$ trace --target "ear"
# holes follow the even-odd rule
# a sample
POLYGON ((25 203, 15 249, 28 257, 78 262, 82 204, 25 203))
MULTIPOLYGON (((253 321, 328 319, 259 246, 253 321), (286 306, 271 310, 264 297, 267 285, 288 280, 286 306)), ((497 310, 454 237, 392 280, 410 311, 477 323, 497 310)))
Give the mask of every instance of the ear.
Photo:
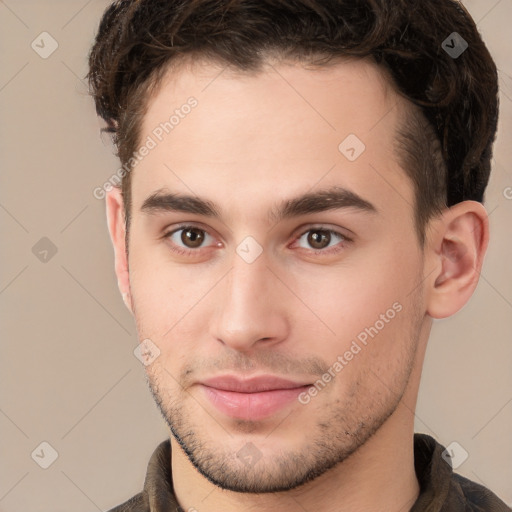
POLYGON ((126 252, 126 236, 125 217, 123 201, 121 190, 119 187, 115 187, 106 194, 106 212, 109 231, 115 254, 115 271, 118 282, 118 286, 126 306, 133 314, 129 277, 128 260, 126 252))
POLYGON ((474 201, 463 201, 446 210, 442 215, 434 220, 428 235, 426 262, 426 274, 431 271, 427 279, 428 288, 427 305, 427 313, 433 318, 446 318, 458 312, 469 300, 477 286, 483 262, 489 239, 489 225, 487 212, 481 203, 474 201))

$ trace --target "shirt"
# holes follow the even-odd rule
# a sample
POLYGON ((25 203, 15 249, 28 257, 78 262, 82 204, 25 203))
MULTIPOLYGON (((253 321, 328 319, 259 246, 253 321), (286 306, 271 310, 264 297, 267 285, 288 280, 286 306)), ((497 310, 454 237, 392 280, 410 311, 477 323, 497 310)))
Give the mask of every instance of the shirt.
MULTIPOLYGON (((451 465, 442 458, 445 448, 429 435, 415 433, 414 438, 415 471, 420 487, 420 493, 410 512, 508 512, 512 510, 493 493, 481 485, 471 481, 453 472, 451 465)), ((170 440, 168 439, 158 445, 149 462, 143 490, 126 502, 110 510, 109 512, 184 512, 177 502, 173 489, 171 466, 171 449, 170 440)))

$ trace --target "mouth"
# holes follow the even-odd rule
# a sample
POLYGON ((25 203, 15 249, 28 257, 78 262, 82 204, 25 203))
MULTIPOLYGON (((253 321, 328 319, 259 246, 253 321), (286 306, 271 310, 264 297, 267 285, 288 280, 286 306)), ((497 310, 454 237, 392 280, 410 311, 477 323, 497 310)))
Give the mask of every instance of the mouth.
POLYGON ((200 387, 208 400, 219 412, 230 417, 250 421, 258 421, 269 417, 284 409, 297 401, 299 395, 310 387, 311 383, 298 382, 267 375, 245 379, 230 375, 205 380, 199 383, 200 387))

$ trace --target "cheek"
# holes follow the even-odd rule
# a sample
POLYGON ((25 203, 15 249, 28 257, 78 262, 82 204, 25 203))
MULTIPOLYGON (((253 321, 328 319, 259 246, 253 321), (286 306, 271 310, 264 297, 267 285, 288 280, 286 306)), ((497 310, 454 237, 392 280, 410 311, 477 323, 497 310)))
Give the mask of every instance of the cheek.
POLYGON ((308 273, 298 273, 294 276, 291 287, 301 299, 302 304, 297 303, 297 321, 302 323, 302 328, 313 336, 321 337, 321 349, 326 357, 334 361, 338 355, 342 355, 347 351, 358 351, 357 347, 351 346, 355 341, 363 349, 372 344, 372 351, 362 350, 356 359, 380 358, 387 354, 401 351, 409 328, 409 319, 413 313, 408 306, 412 297, 411 292, 418 284, 418 268, 414 261, 402 261, 399 253, 389 246, 386 251, 382 251, 378 257, 361 257, 357 263, 353 263, 333 268, 317 268, 308 273), (362 357, 363 351, 369 353, 362 357), (403 344, 399 338, 404 338, 403 344))
MULTIPOLYGON (((135 310, 135 317, 139 340, 149 338, 159 347, 161 354, 158 365, 172 371, 173 375, 190 360, 191 354, 204 347, 214 295, 211 291, 219 277, 210 267, 198 265, 180 265, 167 261, 160 261, 155 257, 150 257, 150 251, 145 254, 134 252, 130 262, 130 281, 135 310)), ((166 376, 164 371, 162 378, 166 376)))
POLYGON ((145 251, 135 248, 130 254, 130 282, 132 294, 139 314, 144 316, 148 315, 161 321, 167 317, 167 323, 186 308, 191 307, 208 288, 208 283, 203 281, 206 277, 197 265, 179 265, 165 258, 165 250, 163 246, 158 246, 145 251))

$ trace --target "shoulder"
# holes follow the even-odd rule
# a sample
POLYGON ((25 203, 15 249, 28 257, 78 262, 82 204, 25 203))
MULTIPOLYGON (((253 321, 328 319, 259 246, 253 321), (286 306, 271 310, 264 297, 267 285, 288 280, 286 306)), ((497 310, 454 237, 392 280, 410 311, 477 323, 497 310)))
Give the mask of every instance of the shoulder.
POLYGON ((458 474, 453 473, 450 488, 449 499, 447 500, 451 505, 445 510, 463 510, 469 512, 511 512, 512 509, 505 504, 497 495, 482 485, 468 479, 458 474), (458 504, 457 508, 453 507, 458 504))
POLYGON ((416 433, 414 439, 415 468, 420 488, 420 496, 410 512, 512 512, 511 508, 504 503, 498 496, 484 486, 453 472, 452 465, 445 447, 429 435, 416 433))
POLYGON ((150 512, 147 496, 146 496, 144 490, 125 502, 109 510, 108 512, 150 512))

